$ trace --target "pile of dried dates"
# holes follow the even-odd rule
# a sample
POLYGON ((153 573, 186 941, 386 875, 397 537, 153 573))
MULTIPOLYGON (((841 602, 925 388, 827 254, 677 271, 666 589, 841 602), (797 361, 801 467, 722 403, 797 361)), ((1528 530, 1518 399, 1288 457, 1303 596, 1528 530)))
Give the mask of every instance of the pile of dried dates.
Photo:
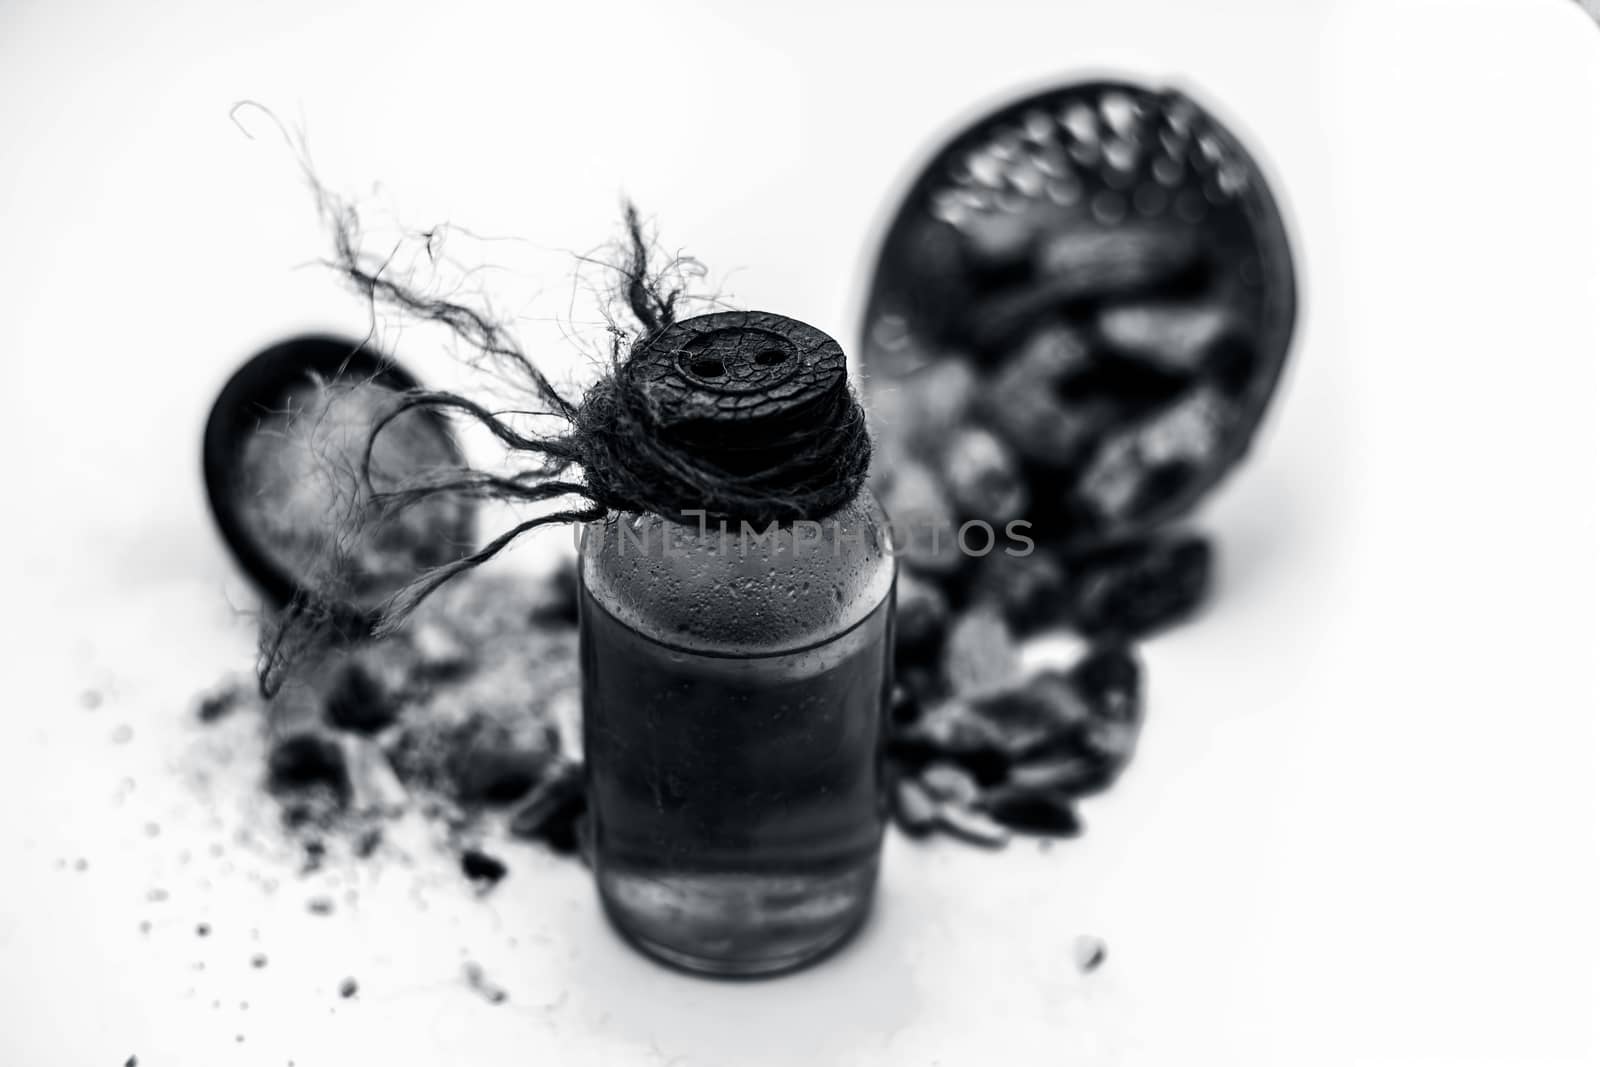
POLYGON ((1093 81, 1061 87, 1009 105, 953 137, 917 178, 889 229, 875 272, 862 342, 863 370, 877 438, 873 485, 894 520, 901 561, 893 742, 896 818, 913 834, 939 827, 975 842, 1000 843, 1011 830, 1069 836, 1078 830, 1076 799, 1107 787, 1129 760, 1141 720, 1141 671, 1131 642, 1191 613, 1207 591, 1213 553, 1207 540, 1175 525, 1245 454, 1280 377, 1293 328, 1296 284, 1284 226, 1261 171, 1232 134, 1183 92, 1093 81), (1016 641, 1033 631, 1065 626, 1092 638, 1089 654, 1072 668, 1025 677, 1017 665, 1016 641))

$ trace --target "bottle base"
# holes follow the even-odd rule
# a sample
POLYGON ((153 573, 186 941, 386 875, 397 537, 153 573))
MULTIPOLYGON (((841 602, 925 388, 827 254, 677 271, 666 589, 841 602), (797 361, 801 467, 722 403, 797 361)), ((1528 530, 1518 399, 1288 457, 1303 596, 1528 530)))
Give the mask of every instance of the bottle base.
MULTIPOLYGON (((637 950, 670 967, 698 975, 737 978, 771 977, 795 971, 822 960, 841 948, 859 932, 870 913, 876 879, 876 864, 872 869, 815 881, 799 892, 791 881, 781 895, 786 905, 756 917, 749 909, 750 889, 744 878, 737 901, 730 898, 727 884, 719 884, 715 893, 698 878, 692 886, 677 885, 669 892, 675 906, 663 908, 664 880, 651 879, 644 886, 625 878, 604 878, 600 895, 604 913, 615 930, 637 950), (641 907, 640 890, 653 907, 641 907)), ((759 896, 769 909, 775 903, 769 882, 759 896)))

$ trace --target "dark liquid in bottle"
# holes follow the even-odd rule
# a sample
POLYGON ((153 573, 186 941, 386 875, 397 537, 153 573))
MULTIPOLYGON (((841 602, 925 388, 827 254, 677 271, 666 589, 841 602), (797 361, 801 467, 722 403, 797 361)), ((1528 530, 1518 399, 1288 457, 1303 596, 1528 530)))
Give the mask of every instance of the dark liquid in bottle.
POLYGON ((892 597, 851 629, 817 646, 776 655, 730 656, 687 651, 657 642, 616 620, 585 589, 581 596, 585 741, 596 876, 606 911, 625 935, 653 955, 691 969, 728 974, 765 974, 805 963, 845 939, 863 920, 872 899, 885 814, 881 745, 890 672, 892 597))

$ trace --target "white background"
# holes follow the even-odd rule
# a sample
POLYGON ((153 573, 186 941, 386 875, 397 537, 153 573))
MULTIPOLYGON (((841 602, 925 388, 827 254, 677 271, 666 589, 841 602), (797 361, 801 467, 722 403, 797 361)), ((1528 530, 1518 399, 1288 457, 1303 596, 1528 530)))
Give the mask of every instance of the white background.
MULTIPOLYGON (((0 4, 0 354, 5 370, 4 668, 0 702, 0 1064, 346 1064, 777 1064, 1591 1062, 1596 1052, 1596 357, 1600 323, 1600 34, 1576 4, 1551 0, 835 4, 481 5, 474 3, 0 4), (1136 762, 1114 792, 1085 806, 1088 836, 1044 853, 1025 843, 999 855, 891 840, 879 917, 845 954, 802 976, 754 985, 713 984, 664 972, 629 952, 601 925, 582 869, 518 847, 511 878, 481 903, 425 848, 412 866, 334 871, 335 916, 308 916, 303 901, 330 883, 300 880, 267 847, 234 844, 257 768, 244 723, 204 734, 189 721, 195 691, 250 659, 248 599, 208 521, 198 477, 199 430, 214 390, 253 349, 300 327, 364 328, 363 309, 315 266, 326 242, 286 151, 259 116, 229 122, 230 103, 250 96, 306 129, 323 179, 422 225, 443 219, 535 242, 477 247, 474 256, 589 248, 611 235, 623 191, 663 221, 664 237, 712 263, 739 304, 785 311, 853 342, 868 256, 892 194, 942 129, 1019 89, 1102 69, 1182 82, 1237 125, 1275 175, 1300 255, 1304 314, 1289 375, 1253 458, 1201 516, 1222 548, 1221 589, 1202 620, 1146 645, 1151 717, 1136 762), (478 958, 512 998, 494 1008, 463 989, 462 953, 478 958), (1107 939, 1106 967, 1079 976, 1069 946, 1079 932, 1107 939), (333 991, 347 973, 363 983, 353 1002, 333 991), (230 768, 195 747, 232 746, 230 768)), ((538 319, 587 316, 562 274, 505 280, 544 361, 572 361, 538 319)), ((423 338, 394 335, 399 354, 433 381, 450 379, 423 338)), ((531 567, 561 549, 551 534, 518 554, 531 567)))

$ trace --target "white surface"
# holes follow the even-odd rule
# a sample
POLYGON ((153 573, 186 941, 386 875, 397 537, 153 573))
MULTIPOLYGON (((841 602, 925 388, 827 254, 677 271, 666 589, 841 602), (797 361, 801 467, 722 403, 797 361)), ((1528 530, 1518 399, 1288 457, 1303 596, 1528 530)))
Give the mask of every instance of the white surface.
MULTIPOLYGON (((1003 4, 751 11, 751 4, 592 5, 497 15, 471 2, 425 5, 71 5, 11 2, 0 13, 0 187, 4 208, 0 337, 8 387, 5 672, 0 701, 0 1064, 175 1064, 773 1064, 1593 1062, 1596 993, 1595 358, 1600 336, 1600 34, 1575 4, 1555 1, 1003 4), (1180 78, 1235 121, 1268 161, 1296 223, 1305 308, 1291 372, 1256 455, 1205 514, 1224 556, 1220 593, 1202 621, 1147 645, 1151 718, 1135 765, 1113 794, 1087 805, 1088 837, 1044 853, 1024 844, 1000 856, 891 840, 879 919, 846 954, 807 974, 755 986, 706 983, 657 970, 603 929, 581 869, 520 848, 512 876, 483 903, 449 886, 442 860, 363 874, 355 904, 318 919, 302 906, 321 886, 252 851, 208 855, 243 825, 250 753, 203 791, 192 746, 226 740, 188 725, 192 694, 226 669, 247 667, 252 635, 226 599, 243 595, 205 514, 197 473, 199 431, 210 397, 239 358, 297 326, 362 327, 362 310, 309 261, 325 249, 306 196, 277 140, 248 140, 226 117, 233 100, 251 96, 306 124, 322 176, 350 192, 381 178, 398 216, 584 250, 608 236, 623 189, 666 222, 666 235, 729 273, 731 294, 851 338, 869 231, 935 131, 999 93, 1088 68, 1180 78), (494 1008, 463 989, 461 953, 476 956, 512 998, 494 1008), (1110 960, 1091 977, 1073 971, 1070 942, 1081 931, 1106 937, 1110 960), (93 713, 77 703, 89 685, 109 693, 93 713), (346 973, 363 983, 356 1001, 334 994, 346 973)), ((522 275, 506 282, 533 318, 568 314, 563 276, 538 295, 522 275)), ((446 371, 403 336, 398 350, 435 381, 446 371)))

